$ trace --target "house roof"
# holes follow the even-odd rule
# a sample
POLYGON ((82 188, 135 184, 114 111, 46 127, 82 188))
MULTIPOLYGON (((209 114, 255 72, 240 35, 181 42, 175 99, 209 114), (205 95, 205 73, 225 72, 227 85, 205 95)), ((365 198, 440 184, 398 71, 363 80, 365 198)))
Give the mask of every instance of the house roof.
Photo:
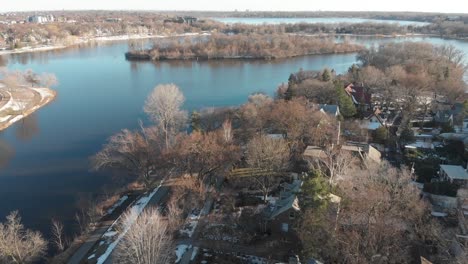
POLYGON ((441 170, 450 178, 454 180, 468 180, 468 174, 465 169, 461 166, 453 165, 440 165, 441 170))
POLYGON ((351 83, 345 87, 345 91, 349 94, 348 95, 352 96, 353 102, 356 104, 371 104, 371 99, 372 95, 370 93, 366 92, 364 87, 355 85, 351 83))
POLYGON ((307 146, 306 150, 304 151, 303 155, 307 157, 318 158, 326 158, 327 156, 323 149, 317 146, 307 146))
POLYGON ((289 210, 290 209, 292 209, 296 211, 300 211, 299 202, 299 201, 296 195, 292 195, 284 199, 277 201, 273 208, 267 213, 267 217, 270 221, 271 220, 275 218, 281 214, 289 210))
POLYGON ((268 137, 271 139, 284 139, 284 135, 282 134, 267 134, 267 138, 268 137))
POLYGON ((337 105, 321 104, 319 105, 320 111, 321 111, 331 115, 338 116, 339 114, 339 106, 337 105))
POLYGON ((283 183, 280 185, 282 189, 282 191, 280 194, 280 199, 284 198, 297 194, 300 190, 301 187, 303 183, 303 181, 299 180, 294 180, 291 184, 287 183, 283 183))
POLYGON ((366 158, 376 162, 379 163, 381 162, 381 154, 379 150, 370 145, 365 143, 353 142, 347 142, 346 144, 342 145, 341 149, 346 151, 357 152, 361 154, 362 156, 362 153, 366 154, 366 158))
POLYGON ((448 122, 452 120, 453 120, 453 114, 451 110, 441 110, 437 111, 435 116, 434 117, 434 121, 436 122, 443 123, 448 122))

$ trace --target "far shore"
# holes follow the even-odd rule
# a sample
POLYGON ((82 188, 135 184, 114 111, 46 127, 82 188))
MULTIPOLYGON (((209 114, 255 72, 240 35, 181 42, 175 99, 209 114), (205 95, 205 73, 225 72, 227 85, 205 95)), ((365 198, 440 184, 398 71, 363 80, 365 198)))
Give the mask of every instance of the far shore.
MULTIPOLYGON (((101 36, 89 38, 80 38, 80 40, 70 45, 52 45, 30 46, 12 50, 0 50, 0 55, 16 54, 47 51, 63 49, 74 46, 96 42, 106 42, 119 41, 132 40, 145 39, 162 38, 177 37, 188 36, 209 35, 211 33, 203 32, 201 33, 191 33, 168 35, 128 35, 106 36, 101 36)), ((433 34, 421 34, 415 33, 386 35, 382 34, 350 34, 322 33, 317 34, 295 33, 291 33, 289 34, 294 35, 324 37, 366 37, 389 38, 402 38, 425 37, 434 37, 446 39, 463 40, 468 40, 468 38, 450 37, 446 37, 433 34)), ((232 58, 235 59, 252 59, 246 57, 244 58, 232 58)))
POLYGON ((0 50, 0 55, 16 54, 38 52, 54 50, 58 50, 83 44, 87 44, 95 42, 106 42, 117 41, 134 40, 143 39, 162 38, 184 36, 193 36, 205 34, 205 35, 208 33, 184 33, 186 34, 164 35, 128 35, 106 36, 101 36, 89 38, 80 38, 77 42, 67 45, 51 45, 29 46, 13 50, 0 50))

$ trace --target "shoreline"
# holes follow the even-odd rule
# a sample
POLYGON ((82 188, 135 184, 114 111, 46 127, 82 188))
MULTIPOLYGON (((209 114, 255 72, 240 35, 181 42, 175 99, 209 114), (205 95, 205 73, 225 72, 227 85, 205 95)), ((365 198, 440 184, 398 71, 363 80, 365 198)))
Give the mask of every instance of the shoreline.
MULTIPOLYGON (((0 132, 7 129, 14 124, 27 117, 46 105, 53 101, 57 96, 57 91, 48 88, 41 87, 37 88, 27 88, 33 90, 33 93, 37 93, 41 98, 40 102, 37 103, 21 112, 21 114, 13 115, 7 115, 7 118, 2 121, 0 119, 0 132)), ((15 100, 10 96, 9 101, 4 105, 0 109, 0 114, 5 111, 10 109, 6 107, 15 100)))
POLYGON ((287 56, 275 57, 277 56, 217 56, 213 57, 199 56, 192 56, 184 58, 161 57, 157 59, 152 59, 149 53, 133 54, 130 52, 125 53, 126 60, 131 61, 152 61, 156 62, 163 61, 211 61, 234 60, 256 60, 269 61, 300 57, 308 56, 321 55, 344 54, 349 54, 358 52, 362 50, 362 49, 352 51, 334 52, 314 53, 298 54, 287 56))
POLYGON ((87 38, 81 38, 74 43, 67 45, 51 45, 29 46, 18 49, 12 50, 0 50, 0 56, 4 55, 17 54, 29 53, 56 50, 65 49, 71 47, 98 42, 106 42, 123 41, 145 39, 165 38, 172 37, 194 36, 203 35, 209 35, 210 33, 203 32, 201 33, 189 33, 170 35, 125 35, 107 36, 103 36, 87 38))
MULTIPOLYGON (((70 45, 52 45, 30 46, 14 50, 0 50, 0 55, 20 54, 27 53, 40 52, 63 49, 84 44, 89 44, 95 42, 103 42, 126 41, 131 40, 165 38, 191 36, 211 35, 211 33, 205 32, 199 33, 189 33, 169 35, 127 35, 105 36, 86 38, 80 38, 80 40, 70 45)), ((385 35, 383 34, 367 34, 323 33, 316 34, 296 33, 288 33, 291 35, 315 37, 364 37, 387 38, 413 38, 422 37, 448 39, 454 40, 467 41, 468 37, 465 38, 461 37, 455 37, 441 36, 434 34, 422 34, 418 33, 400 34, 385 35)), ((239 59, 253 59, 246 57, 244 58, 236 58, 239 59)), ((279 57, 283 59, 288 57, 279 57)), ((185 59, 176 59, 180 61, 185 59)), ((166 59, 169 60, 177 60, 175 59, 166 59)), ((326 53, 330 55, 334 53, 326 53)), ((296 55, 299 56, 304 56, 302 55, 296 55)))

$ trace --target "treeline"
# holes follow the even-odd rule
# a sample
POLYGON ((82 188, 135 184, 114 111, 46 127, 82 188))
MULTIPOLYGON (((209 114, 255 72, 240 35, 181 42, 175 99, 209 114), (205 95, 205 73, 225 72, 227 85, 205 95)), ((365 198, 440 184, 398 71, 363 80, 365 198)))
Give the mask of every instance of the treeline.
POLYGON ((25 46, 46 45, 67 45, 76 44, 80 39, 87 38, 124 35, 137 35, 180 34, 190 32, 198 32, 200 28, 182 23, 165 23, 164 20, 171 17, 169 14, 158 14, 146 12, 128 12, 106 11, 82 11, 76 12, 64 11, 44 12, 44 14, 49 14, 54 16, 56 21, 44 24, 28 23, 24 21, 31 15, 35 13, 17 13, 13 15, 5 16, 0 15, 0 21, 8 22, 15 21, 17 24, 6 24, 0 23, 0 48, 9 48, 13 49, 25 46))
POLYGON ((187 14, 196 15, 202 17, 234 17, 257 18, 325 18, 334 17, 357 18, 392 20, 405 20, 409 21, 432 22, 439 20, 446 20, 455 18, 460 19, 468 19, 467 14, 453 14, 417 12, 379 12, 371 11, 373 12, 359 11, 245 11, 247 12, 240 11, 236 12, 210 11, 192 11, 188 12, 177 12, 177 14, 184 15, 189 15, 187 14))
MULTIPOLYGON (((239 23, 228 25, 221 25, 214 23, 210 27, 221 32, 234 34, 245 33, 272 34, 270 33, 294 33, 317 34, 343 34, 366 35, 397 35, 418 34, 431 35, 443 37, 458 38, 468 38, 468 22, 458 21, 441 21, 423 26, 405 25, 400 25, 396 23, 375 23, 371 22, 359 23, 315 23, 275 24, 251 25, 239 23)), ((208 25, 203 26, 208 27, 208 25)))
POLYGON ((336 43, 333 39, 325 38, 298 36, 283 34, 264 35, 256 34, 239 34, 235 35, 215 34, 216 35, 180 40, 181 39, 162 40, 155 43, 152 49, 144 51, 131 51, 126 54, 128 59, 142 59, 161 60, 184 59, 270 59, 292 57, 306 55, 356 52, 364 49, 363 46, 346 42, 342 43, 336 43))

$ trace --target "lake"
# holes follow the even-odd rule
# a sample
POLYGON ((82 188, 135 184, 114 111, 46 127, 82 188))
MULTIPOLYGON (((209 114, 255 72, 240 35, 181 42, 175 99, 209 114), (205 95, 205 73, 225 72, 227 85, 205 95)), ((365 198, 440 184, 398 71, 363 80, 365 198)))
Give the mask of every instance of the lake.
POLYGON ((229 24, 239 23, 256 25, 267 24, 283 24, 305 23, 316 24, 320 23, 327 24, 350 23, 383 23, 396 24, 404 26, 423 26, 428 25, 431 23, 415 21, 393 20, 366 19, 364 18, 345 18, 341 17, 331 18, 243 18, 230 17, 216 18, 210 18, 212 19, 221 22, 229 24))
MULTIPOLYGON (((193 62, 189 61, 173 62, 130 62, 123 59, 129 45, 125 42, 110 43, 63 50, 5 56, 0 60, 10 68, 20 70, 31 69, 38 73, 45 72, 55 73, 60 83, 56 88, 58 96, 55 101, 39 110, 32 116, 0 133, 0 219, 13 210, 19 210, 26 226, 40 230, 47 234, 52 217, 61 219, 70 229, 78 201, 90 195, 106 193, 106 189, 122 184, 118 177, 89 171, 88 157, 97 152, 108 137, 124 128, 137 128, 139 118, 147 122, 142 108, 146 97, 157 84, 176 83, 186 96, 185 108, 189 111, 206 107, 235 106, 246 102, 249 94, 260 91, 273 95, 278 85, 287 81, 290 74, 302 68, 306 70, 317 70, 327 67, 335 69, 339 73, 345 72, 355 61, 355 54, 338 54, 302 57, 271 61, 213 61, 193 62)), ((452 44, 468 53, 468 42, 433 38, 414 38, 415 42, 422 40, 438 44, 445 43, 452 44)), ((406 39, 353 38, 354 41, 368 45, 392 41, 402 41, 406 39)))

